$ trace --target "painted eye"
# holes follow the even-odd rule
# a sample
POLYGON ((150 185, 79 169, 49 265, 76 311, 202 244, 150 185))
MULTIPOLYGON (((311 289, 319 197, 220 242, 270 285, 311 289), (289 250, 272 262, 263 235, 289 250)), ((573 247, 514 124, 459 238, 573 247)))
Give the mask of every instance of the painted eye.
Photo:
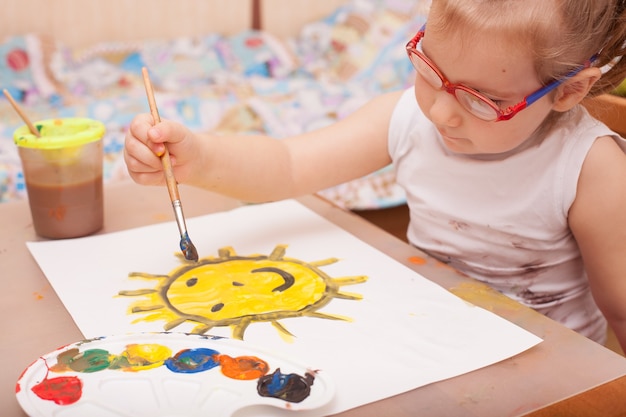
POLYGON ((192 278, 191 278, 186 281, 186 286, 189 287, 195 286, 198 282, 198 278, 194 278, 196 277, 192 278))
POLYGON ((233 280, 232 285, 236 287, 240 287, 244 286, 244 284, 240 282, 234 281, 233 280))

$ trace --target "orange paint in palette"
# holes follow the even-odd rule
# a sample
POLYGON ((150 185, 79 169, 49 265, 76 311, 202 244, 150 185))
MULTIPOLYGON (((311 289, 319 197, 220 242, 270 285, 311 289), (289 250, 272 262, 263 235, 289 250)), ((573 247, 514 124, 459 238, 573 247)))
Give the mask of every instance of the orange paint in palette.
MULTIPOLYGON (((295 372, 282 372, 280 368, 293 368, 294 364, 263 352, 250 351, 242 342, 211 336, 169 333, 148 333, 135 336, 136 340, 131 340, 132 335, 87 340, 66 346, 42 357, 25 371, 16 385, 16 395, 24 410, 31 416, 55 414, 49 411, 62 407, 67 416, 81 415, 87 405, 106 404, 107 410, 114 410, 116 400, 120 403, 120 409, 137 417, 167 415, 167 401, 154 397, 156 390, 150 386, 168 387, 175 390, 186 389, 201 397, 186 405, 192 407, 220 397, 215 391, 240 392, 239 396, 228 396, 234 412, 238 408, 255 403, 276 405, 291 409, 300 404, 303 409, 330 400, 333 386, 317 371, 295 365, 295 372), (145 410, 126 410, 132 396, 133 402, 146 393, 145 410), (72 414, 72 405, 79 407, 76 414, 72 414), (35 411, 48 410, 39 414, 35 411), (171 339, 177 343, 168 343, 171 339)), ((185 413, 180 404, 172 404, 171 410, 185 413)), ((223 403, 216 410, 224 409, 223 403)))
POLYGON ((269 367, 266 362, 256 357, 250 356, 246 356, 233 358, 227 355, 218 355, 217 358, 222 368, 222 373, 230 378, 242 380, 258 379, 269 372, 269 367))

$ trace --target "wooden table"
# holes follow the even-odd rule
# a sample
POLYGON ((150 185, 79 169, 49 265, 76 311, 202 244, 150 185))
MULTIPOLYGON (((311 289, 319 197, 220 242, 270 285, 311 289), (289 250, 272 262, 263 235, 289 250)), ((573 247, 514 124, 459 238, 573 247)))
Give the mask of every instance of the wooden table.
MULTIPOLYGON (((571 331, 539 314, 428 258, 424 254, 352 213, 339 208, 314 195, 298 199, 301 203, 378 249, 470 302, 492 311, 543 338, 544 342, 515 357, 461 376, 434 383, 403 394, 341 413, 341 417, 486 416, 586 416, 626 416, 626 359, 619 355, 571 331)), ((25 416, 15 398, 15 383, 24 369, 40 355, 54 350, 60 346, 77 341, 83 337, 25 245, 25 241, 40 240, 34 233, 27 202, 0 203, 0 273, 3 290, 0 294, 2 332, 0 338, 0 410, 3 417, 25 416)), ((139 186, 129 181, 108 185, 105 189, 105 226, 100 234, 172 220, 171 207, 165 189, 139 186)), ((230 199, 195 189, 180 187, 187 217, 236 208, 240 203, 230 199)))

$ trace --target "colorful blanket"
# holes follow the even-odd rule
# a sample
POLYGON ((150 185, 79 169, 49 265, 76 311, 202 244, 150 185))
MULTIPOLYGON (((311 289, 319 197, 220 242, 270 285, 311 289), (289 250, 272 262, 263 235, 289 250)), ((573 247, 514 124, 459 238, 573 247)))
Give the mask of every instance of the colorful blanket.
MULTIPOLYGON (((94 118, 105 123, 105 181, 115 181, 128 176, 121 156, 125 131, 134 115, 148 111, 141 75, 141 66, 149 67, 162 117, 180 121, 197 131, 266 133, 279 138, 321 127, 344 117, 371 98, 384 92, 406 88, 412 83, 413 71, 403 46, 423 23, 428 1, 408 0, 354 0, 325 18, 307 25, 295 37, 282 39, 263 31, 246 31, 230 36, 211 33, 204 36, 117 43, 100 43, 84 49, 75 49, 30 33, 5 39, 0 44, 0 87, 9 91, 33 120, 70 116, 94 118)), ((322 195, 348 209, 365 209, 394 206, 404 202, 404 194, 395 184, 393 170, 389 167, 366 177, 322 191, 322 195)), ((4 97, 0 99, 0 202, 26 198, 24 180, 12 133, 22 122, 4 97)))

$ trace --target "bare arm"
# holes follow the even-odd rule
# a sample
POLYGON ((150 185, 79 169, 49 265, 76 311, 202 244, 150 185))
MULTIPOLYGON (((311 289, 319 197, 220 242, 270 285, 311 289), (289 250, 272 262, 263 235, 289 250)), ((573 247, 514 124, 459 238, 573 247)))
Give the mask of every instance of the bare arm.
POLYGON ((250 202, 268 201, 294 197, 317 191, 365 175, 383 167, 391 162, 388 152, 387 143, 390 117, 402 92, 395 92, 378 97, 344 119, 330 126, 293 137, 280 140, 260 135, 219 136, 194 134, 177 123, 165 121, 151 129, 150 119, 138 120, 127 135, 125 156, 129 171, 134 180, 142 184, 160 184, 162 175, 157 155, 162 149, 162 142, 167 141, 176 177, 179 182, 201 187, 250 202))
POLYGON ((623 350, 626 351, 626 157, 611 137, 598 138, 590 151, 584 163, 578 185, 577 196, 569 215, 569 223, 580 248, 594 298, 614 331, 623 350))

